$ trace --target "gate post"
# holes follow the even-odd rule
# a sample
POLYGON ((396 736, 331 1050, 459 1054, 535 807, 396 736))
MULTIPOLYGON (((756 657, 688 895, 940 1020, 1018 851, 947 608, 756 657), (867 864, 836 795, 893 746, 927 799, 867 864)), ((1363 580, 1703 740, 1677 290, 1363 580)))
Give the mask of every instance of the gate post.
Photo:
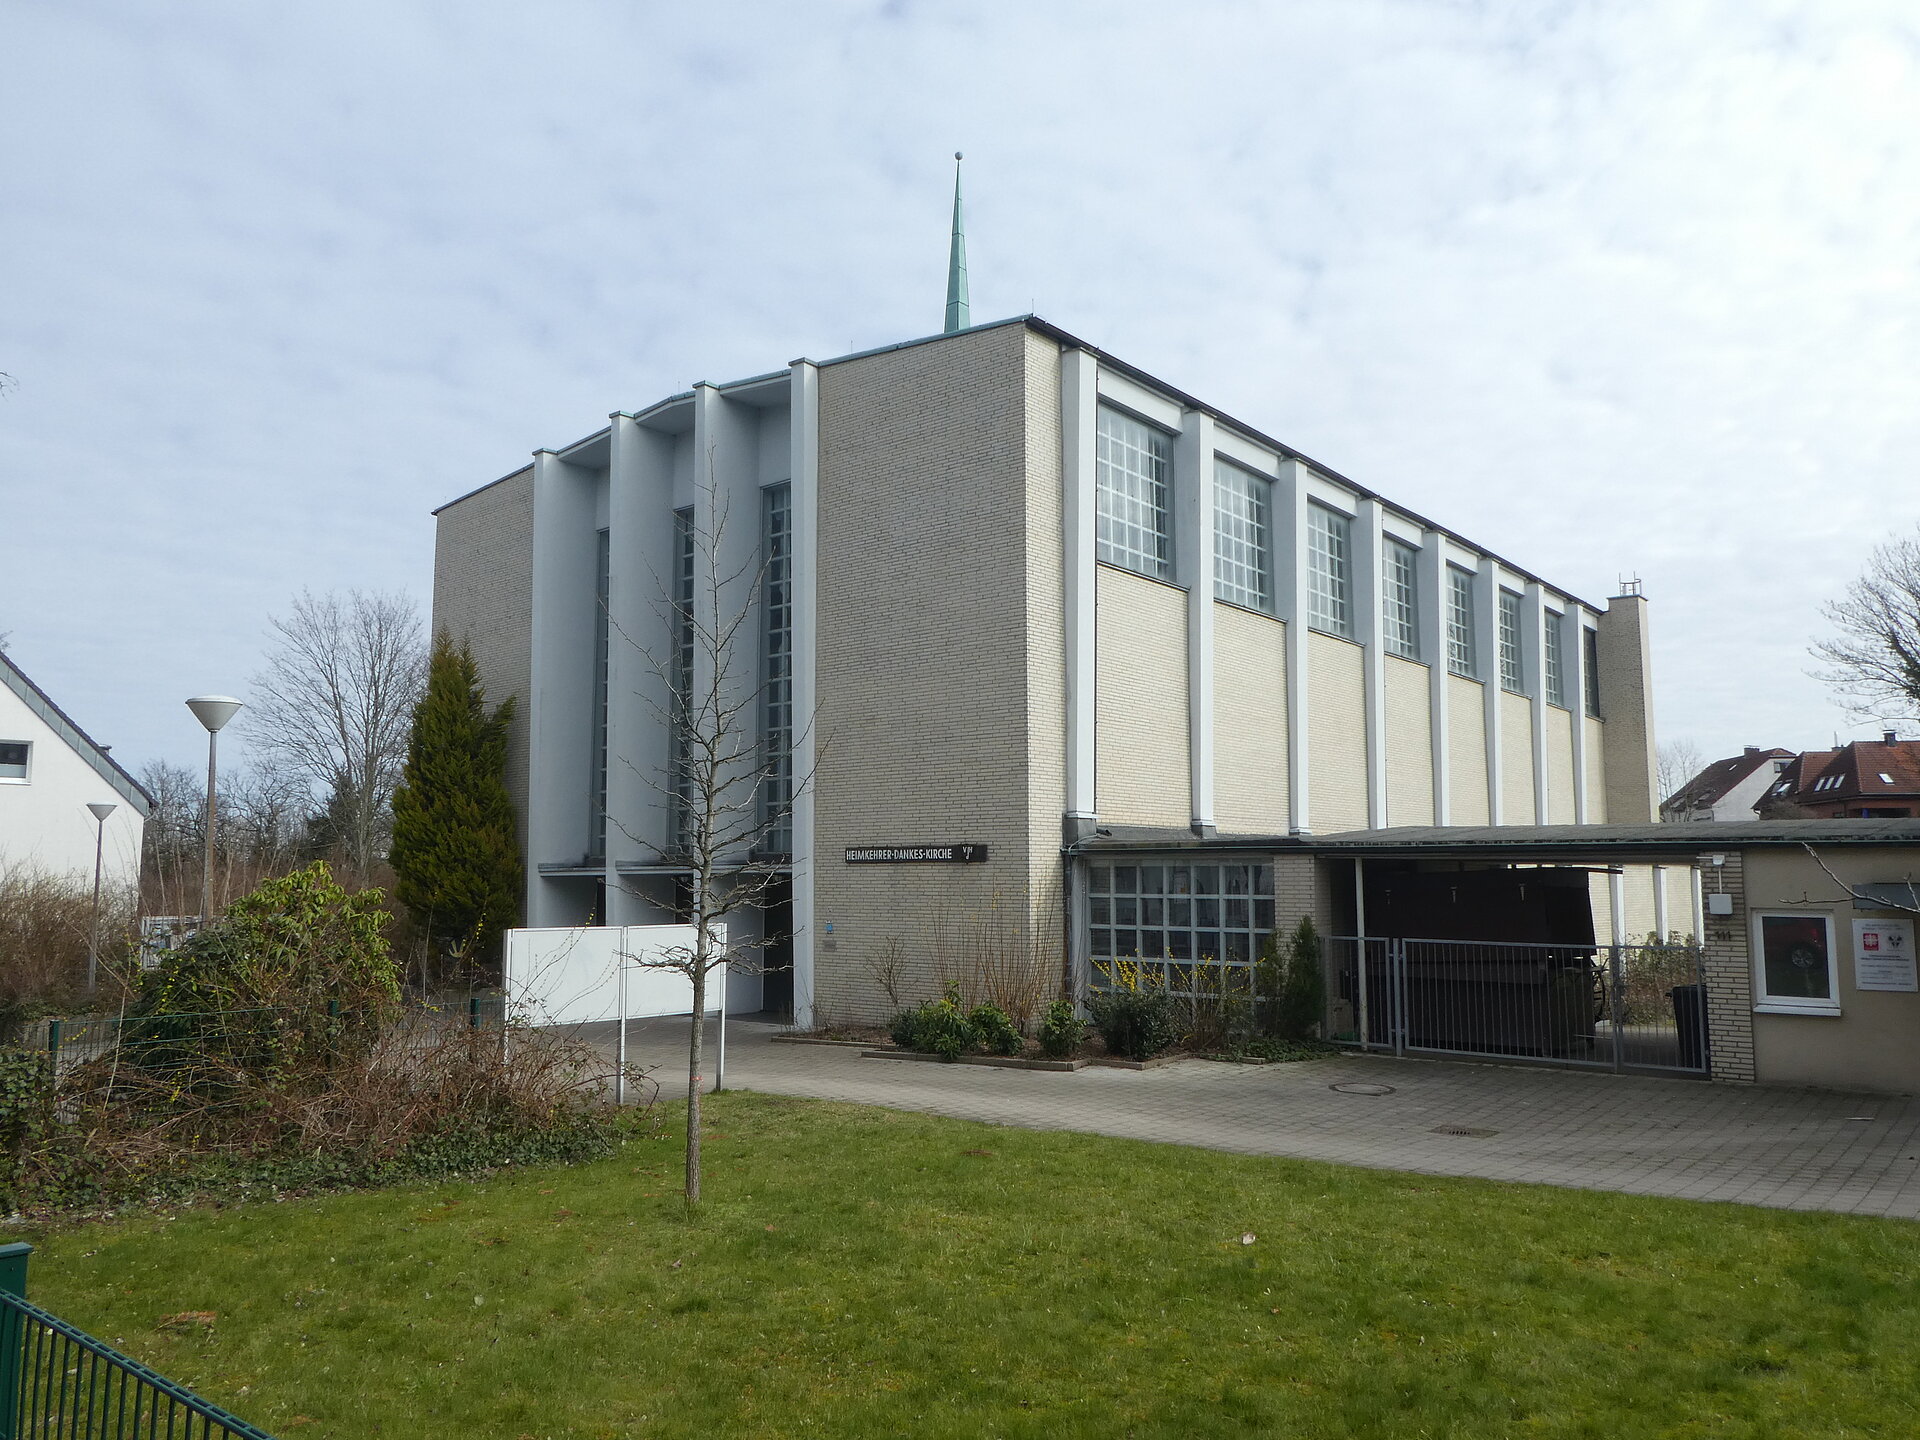
POLYGON ((1360 1048, 1363 1052, 1371 1048, 1370 1031, 1369 956, 1369 942, 1363 935, 1355 939, 1356 954, 1358 1029, 1360 1048))
MULTIPOLYGON (((21 1312, 12 1306, 0 1302, 0 1440, 15 1440, 19 1433, 21 1403, 20 1382, 26 1330, 21 1312)), ((33 1247, 25 1242, 0 1246, 0 1294, 26 1300, 28 1259, 33 1247)))
POLYGON ((1608 1002, 1613 1054, 1613 1068, 1616 1073, 1622 1073, 1624 1068, 1623 1037, 1624 1008, 1622 998, 1624 981, 1622 947, 1616 943, 1609 947, 1608 988, 1608 1002))
POLYGON ((1389 1024, 1393 1037, 1395 1056, 1405 1057, 1407 1044, 1406 943, 1404 939, 1389 940, 1390 1002, 1389 1024))

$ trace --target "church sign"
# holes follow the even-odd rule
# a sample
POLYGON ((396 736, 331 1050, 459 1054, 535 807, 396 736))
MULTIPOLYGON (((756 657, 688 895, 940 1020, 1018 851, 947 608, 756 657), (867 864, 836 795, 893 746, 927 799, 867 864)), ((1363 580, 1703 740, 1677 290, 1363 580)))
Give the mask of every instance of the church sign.
POLYGON ((986 862, 988 848, 982 844, 934 844, 936 845, 849 847, 845 850, 845 861, 849 864, 941 863, 969 864, 986 862))

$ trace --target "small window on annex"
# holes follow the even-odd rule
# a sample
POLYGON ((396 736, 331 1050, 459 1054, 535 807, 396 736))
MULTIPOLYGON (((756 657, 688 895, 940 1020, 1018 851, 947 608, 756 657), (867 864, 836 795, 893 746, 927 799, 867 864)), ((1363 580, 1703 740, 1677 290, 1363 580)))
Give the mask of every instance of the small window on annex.
POLYGON ((1096 454, 1097 552, 1100 560, 1158 579, 1172 578, 1170 507, 1172 451, 1168 435, 1104 405, 1098 409, 1096 454))
POLYGON ((1353 633, 1352 612, 1351 519, 1320 504, 1308 504, 1309 625, 1331 634, 1351 639, 1353 633))
POLYGON ((1501 683, 1506 690, 1525 694, 1525 671, 1523 649, 1522 598, 1519 594, 1502 589, 1498 593, 1498 634, 1501 683))
POLYGON ((1804 913, 1760 914, 1755 917, 1759 1001, 1771 1006, 1827 1012, 1838 1010, 1832 925, 1829 915, 1804 913))
POLYGON ((1214 551, 1215 595, 1218 599, 1260 611, 1272 610, 1271 551, 1271 481, 1223 460, 1215 461, 1214 551))
POLYGON ((0 780, 26 782, 29 777, 30 742, 18 741, 0 741, 0 780))
POLYGON ((1412 660, 1419 660, 1418 549, 1389 536, 1384 543, 1384 568, 1382 594, 1382 628, 1386 653, 1412 660))
POLYGON ((1478 678, 1474 593, 1474 574, 1451 565, 1448 570, 1448 618, 1447 629, 1449 670, 1453 673, 1468 678, 1478 678))

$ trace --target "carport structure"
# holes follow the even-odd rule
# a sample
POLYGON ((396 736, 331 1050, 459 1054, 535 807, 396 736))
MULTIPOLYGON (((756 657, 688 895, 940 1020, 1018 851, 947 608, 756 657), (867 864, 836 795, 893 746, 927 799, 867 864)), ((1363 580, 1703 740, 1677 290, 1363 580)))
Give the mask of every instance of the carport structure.
MULTIPOLYGON (((1831 820, 1688 824, 1391 828, 1321 836, 1298 842, 1315 856, 1329 929, 1353 937, 1359 977, 1386 982, 1387 1003, 1400 1011, 1402 1048, 1497 1054, 1502 1047, 1576 1063, 1581 1056, 1552 1053, 1560 1035, 1581 1033, 1610 1040, 1610 1053, 1583 1057, 1614 1068, 1703 1073, 1716 1080, 1907 1092, 1920 1089, 1920 987, 1914 975, 1913 922, 1920 909, 1920 820, 1831 820), (1695 947, 1598 945, 1577 933, 1576 875, 1606 875, 1612 939, 1622 940, 1626 876, 1644 866, 1691 872, 1692 913, 1658 928, 1688 931, 1695 947), (1540 975, 1533 1025, 1544 1040, 1504 1033, 1489 969, 1504 959, 1511 971, 1530 963, 1540 975), (1479 1010, 1481 1030, 1458 1018, 1438 1026, 1439 1044, 1421 1045, 1421 984, 1436 987, 1449 964, 1467 976, 1448 990, 1454 1005, 1479 1010), (1630 994, 1672 979, 1672 1050, 1661 1049, 1657 1025, 1623 1012, 1630 994), (1598 1023, 1587 1029, 1565 976, 1581 952, 1591 955, 1601 989, 1598 1023), (1705 1000, 1698 1054, 1688 987, 1705 1000)), ((1434 997, 1427 996, 1426 1039, 1435 1039, 1434 997)))
POLYGON ((1327 940, 1330 1004, 1322 1033, 1356 1048, 1534 1061, 1578 1067, 1893 1092, 1920 1091, 1920 986, 1913 981, 1913 924, 1920 907, 1920 820, 1851 820, 1681 824, 1388 828, 1312 836, 1200 835, 1164 829, 1113 827, 1070 846, 1074 973, 1084 986, 1113 958, 1157 961, 1175 981, 1202 955, 1248 964, 1266 929, 1285 931, 1308 915, 1327 940), (1629 903, 1651 880, 1652 905, 1629 903))

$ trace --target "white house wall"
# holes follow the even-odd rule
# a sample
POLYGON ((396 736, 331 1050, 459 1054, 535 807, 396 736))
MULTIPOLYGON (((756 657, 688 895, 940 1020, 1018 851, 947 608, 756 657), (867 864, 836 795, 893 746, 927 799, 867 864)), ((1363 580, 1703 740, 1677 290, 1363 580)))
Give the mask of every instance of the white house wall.
POLYGON ((123 887, 137 884, 144 822, 138 810, 53 728, 10 689, 0 685, 0 741, 27 741, 31 746, 27 781, 0 779, 0 864, 11 870, 33 870, 92 883, 97 826, 86 806, 91 802, 111 803, 117 807, 107 820, 104 833, 103 876, 105 884, 123 887))

